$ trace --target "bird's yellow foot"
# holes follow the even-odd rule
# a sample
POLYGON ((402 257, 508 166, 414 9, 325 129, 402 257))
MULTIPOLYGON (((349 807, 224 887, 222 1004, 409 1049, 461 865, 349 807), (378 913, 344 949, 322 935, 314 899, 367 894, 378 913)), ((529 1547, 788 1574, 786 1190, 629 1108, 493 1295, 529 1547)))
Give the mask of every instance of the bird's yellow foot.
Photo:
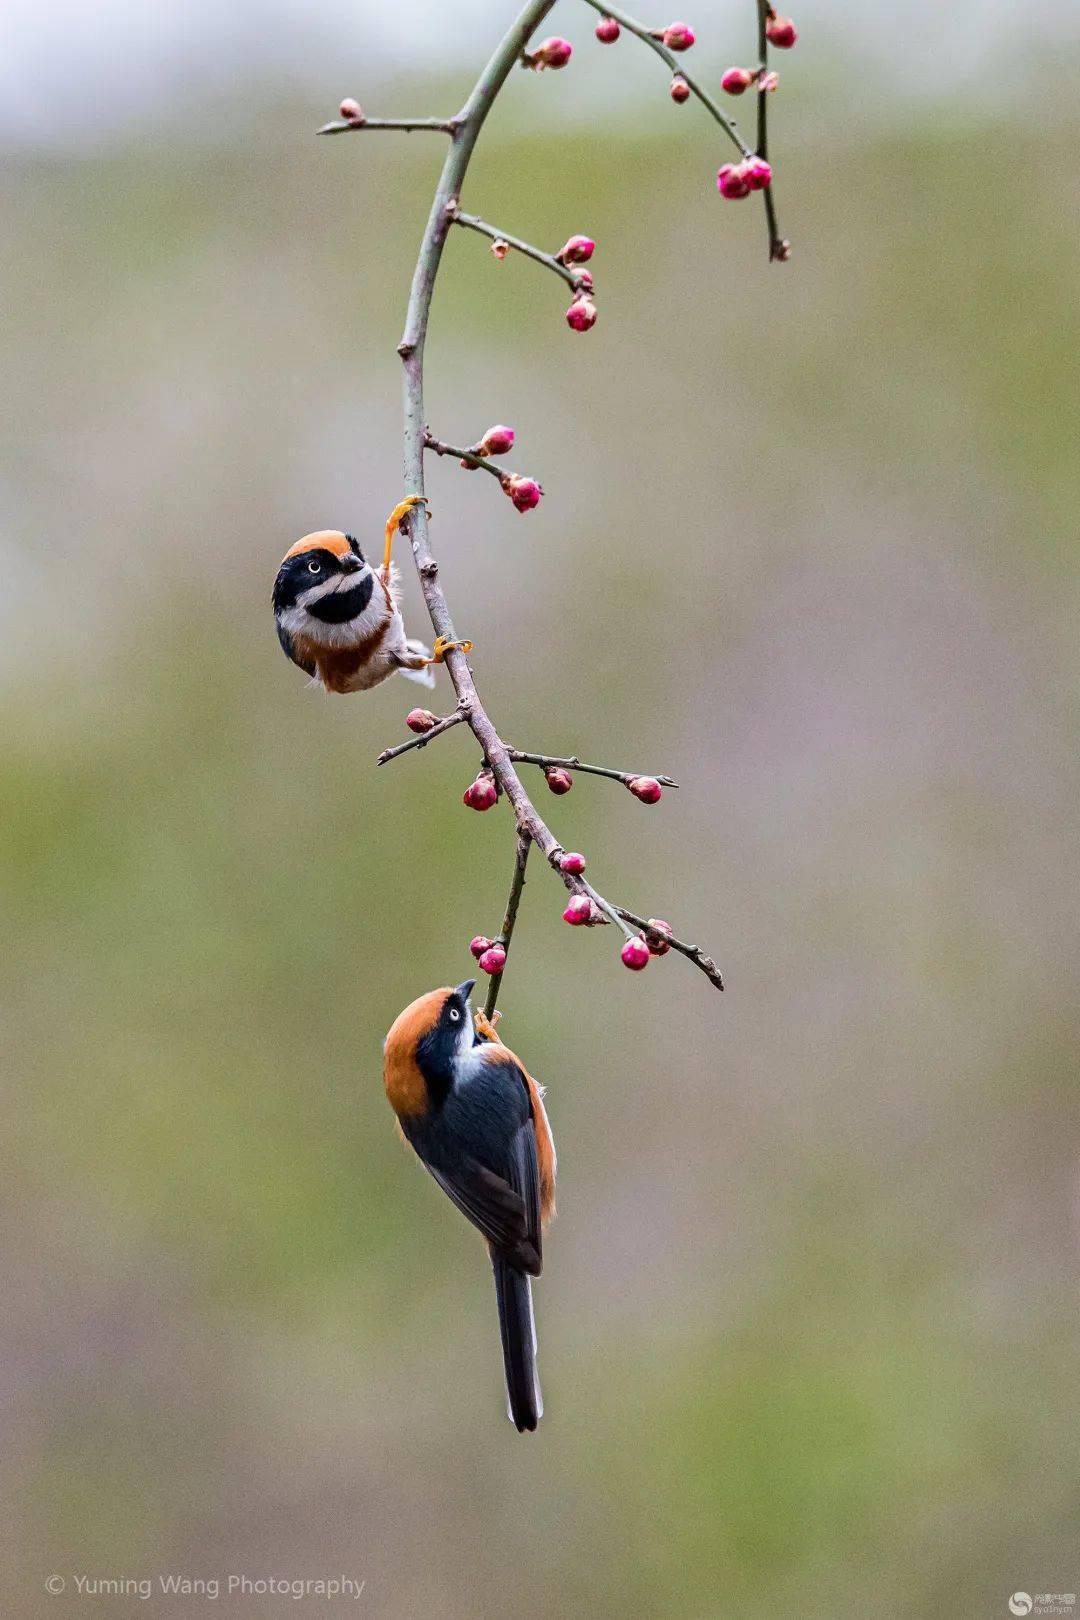
POLYGON ((396 505, 388 517, 385 527, 385 542, 383 566, 384 574, 388 579, 393 539, 403 518, 416 506, 426 506, 431 513, 425 496, 413 494, 406 497, 396 505))
POLYGON ((499 1038, 495 1026, 501 1018, 501 1013, 495 1010, 490 1021, 482 1011, 476 1011, 475 1016, 475 1025, 477 1033, 489 1041, 499 1042, 499 1038))
POLYGON ((449 652, 457 650, 464 654, 468 654, 473 649, 473 642, 466 640, 449 639, 440 636, 435 640, 431 658, 427 661, 433 665, 442 663, 449 652))

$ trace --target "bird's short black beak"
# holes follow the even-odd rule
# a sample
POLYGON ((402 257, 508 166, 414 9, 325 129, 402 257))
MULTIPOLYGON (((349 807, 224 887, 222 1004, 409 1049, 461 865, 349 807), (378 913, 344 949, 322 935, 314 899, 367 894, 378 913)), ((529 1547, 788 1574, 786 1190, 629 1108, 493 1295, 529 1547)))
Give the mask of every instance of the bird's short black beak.
POLYGON ((340 566, 343 572, 349 574, 357 572, 363 567, 363 563, 361 559, 350 553, 342 557, 340 566))
POLYGON ((467 1003, 470 995, 476 983, 475 979, 470 979, 463 982, 456 987, 455 994, 467 1003))

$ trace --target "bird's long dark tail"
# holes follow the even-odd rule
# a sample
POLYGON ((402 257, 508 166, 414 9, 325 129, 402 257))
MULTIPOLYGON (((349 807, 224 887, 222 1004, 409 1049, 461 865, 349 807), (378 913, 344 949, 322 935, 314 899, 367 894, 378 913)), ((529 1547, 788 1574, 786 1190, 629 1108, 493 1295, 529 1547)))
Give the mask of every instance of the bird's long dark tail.
POLYGON ((495 1280, 508 1402, 509 1415, 519 1432, 535 1430, 544 1410, 536 1367, 536 1340, 530 1277, 494 1253, 492 1259, 495 1280))

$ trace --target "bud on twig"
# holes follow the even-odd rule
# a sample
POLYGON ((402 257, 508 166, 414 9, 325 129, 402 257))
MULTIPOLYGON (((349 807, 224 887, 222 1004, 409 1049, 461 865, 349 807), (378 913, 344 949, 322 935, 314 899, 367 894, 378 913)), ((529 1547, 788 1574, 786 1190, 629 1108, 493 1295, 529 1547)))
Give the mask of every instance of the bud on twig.
POLYGON ((469 948, 471 953, 475 959, 479 960, 492 945, 492 941, 485 936, 476 936, 471 940, 469 948))
POLYGON ((573 784, 573 779, 569 772, 561 767, 549 767, 544 768, 544 774, 549 790, 557 796, 562 796, 571 791, 573 784))
POLYGON ((560 859, 560 869, 564 874, 575 875, 581 875, 586 870, 586 861, 584 855, 578 852, 565 852, 560 859))
POLYGON ((500 944, 494 944, 478 958, 478 965, 482 971, 490 975, 501 972, 505 965, 507 952, 500 944))
POLYGON ((602 43, 608 44, 616 42, 620 38, 621 31, 619 23, 611 17, 602 17, 595 30, 596 38, 602 43))
POLYGON ((583 926, 589 923, 592 910, 592 901, 587 895, 574 895, 562 914, 565 921, 573 926, 583 926))
POLYGON ((533 53, 526 52, 523 57, 524 64, 540 72, 546 68, 561 69, 570 61, 573 48, 569 41, 561 37, 553 36, 542 41, 533 53))
POLYGON ((671 947, 668 942, 673 932, 671 925, 661 919, 649 918, 645 938, 650 954, 657 957, 665 955, 670 951, 671 947))
POLYGON ((489 768, 481 771, 463 795, 463 804, 478 811, 486 811, 496 804, 498 791, 493 773, 489 768))
POLYGON ((565 265, 582 264, 590 260, 595 250, 595 241, 584 235, 573 235, 568 240, 555 258, 565 265))
POLYGON ((430 731, 438 722, 438 717, 431 712, 425 709, 416 708, 409 712, 405 721, 407 727, 414 732, 421 734, 430 731))
POLYGON ((773 46, 780 49, 790 49, 795 45, 798 35, 794 24, 791 18, 774 15, 767 20, 766 27, 766 37, 773 46))
POLYGON ((662 799, 662 789, 660 784, 655 778, 646 776, 634 776, 626 784, 629 791, 642 802, 652 805, 662 799))
POLYGON ((727 93, 734 96, 739 96, 745 93, 753 81, 754 75, 747 69, 740 67, 731 67, 724 72, 721 79, 721 88, 727 93))
POLYGON ((633 971, 641 971, 648 965, 650 958, 650 951, 643 937, 637 936, 626 941, 621 952, 621 960, 626 967, 633 971))
POLYGON ((597 320, 597 311, 595 303, 589 295, 583 293, 576 298, 566 312, 566 319, 569 326, 575 331, 582 332, 590 330, 597 320))
POLYGON ((492 242, 490 250, 493 257, 500 261, 504 260, 508 254, 510 250, 508 242, 501 238, 497 238, 492 242))
POLYGON ((682 52, 693 46, 696 37, 689 25, 683 22, 674 22, 663 29, 660 34, 661 42, 670 50, 676 52, 682 52))
POLYGON ((515 439, 515 432, 512 428, 502 425, 497 425, 488 429, 476 447, 476 454, 483 456, 500 456, 507 453, 513 446, 515 439))
POLYGON ((506 475, 501 481, 504 492, 508 495, 519 512, 524 513, 538 506, 543 493, 542 487, 533 479, 516 475, 506 475))
POLYGON ((339 109, 339 117, 351 123, 362 123, 365 118, 360 104, 354 98, 348 97, 341 101, 339 109))
POLYGON ((672 80, 670 86, 670 95, 672 100, 679 104, 685 103, 691 95, 691 90, 685 79, 677 74, 672 80))

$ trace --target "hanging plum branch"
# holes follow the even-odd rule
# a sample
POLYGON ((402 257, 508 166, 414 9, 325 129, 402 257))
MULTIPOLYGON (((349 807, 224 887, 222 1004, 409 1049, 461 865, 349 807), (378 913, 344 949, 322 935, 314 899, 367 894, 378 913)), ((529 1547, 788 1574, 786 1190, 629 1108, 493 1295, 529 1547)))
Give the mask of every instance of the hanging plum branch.
MULTIPOLYGON (((590 261, 596 244, 586 235, 572 235, 558 252, 551 253, 461 210, 459 196, 484 119, 516 64, 536 72, 565 69, 573 54, 571 42, 555 35, 530 44, 556 0, 529 0, 497 47, 460 113, 450 118, 370 119, 352 97, 342 100, 339 119, 323 126, 320 135, 378 130, 431 131, 448 136, 450 141, 417 260, 399 353, 404 366, 404 487, 408 494, 424 495, 424 454, 454 457, 464 469, 488 471, 522 514, 538 505, 544 491, 536 480, 493 464, 515 446, 514 429, 499 424, 475 442, 459 448, 433 435, 425 420, 423 363, 431 300, 444 248, 454 225, 489 238, 497 260, 516 252, 558 275, 572 290, 566 321, 572 331, 587 332, 598 319, 590 261)), ((518 750, 503 740, 480 699, 466 653, 458 644, 444 660, 458 700, 455 711, 444 717, 415 708, 405 722, 415 737, 380 754, 380 765, 423 747, 454 727, 466 723, 481 749, 481 769, 462 797, 466 806, 484 813, 505 796, 516 821, 514 871, 502 926, 496 937, 476 936, 469 946, 481 969, 490 975, 485 1013, 494 1016, 532 848, 539 850, 570 893, 563 917, 572 926, 613 926, 623 934, 621 961, 635 972, 672 950, 686 956, 720 990, 724 985, 717 966, 701 949, 678 938, 665 920, 641 916, 604 898, 586 877, 586 856, 565 850, 532 803, 517 766, 537 767, 553 795, 570 792, 576 772, 616 780, 644 805, 656 804, 675 783, 670 777, 586 764, 577 759, 518 750)), ((601 15, 594 32, 601 44, 615 44, 624 30, 644 42, 673 73, 668 93, 680 104, 696 96, 738 150, 738 162, 723 164, 716 175, 720 197, 737 201, 758 190, 763 194, 771 260, 786 261, 791 246, 778 232, 767 148, 767 101, 779 82, 767 62, 768 45, 784 50, 796 44, 795 26, 764 0, 757 0, 758 62, 754 68, 730 67, 721 78, 721 91, 737 98, 753 88, 757 99, 757 151, 751 149, 720 105, 684 67, 682 57, 695 44, 695 32, 683 21, 650 28, 600 0, 584 0, 601 15)), ((430 544, 428 510, 419 503, 402 519, 435 633, 451 644, 458 640, 430 544)))

